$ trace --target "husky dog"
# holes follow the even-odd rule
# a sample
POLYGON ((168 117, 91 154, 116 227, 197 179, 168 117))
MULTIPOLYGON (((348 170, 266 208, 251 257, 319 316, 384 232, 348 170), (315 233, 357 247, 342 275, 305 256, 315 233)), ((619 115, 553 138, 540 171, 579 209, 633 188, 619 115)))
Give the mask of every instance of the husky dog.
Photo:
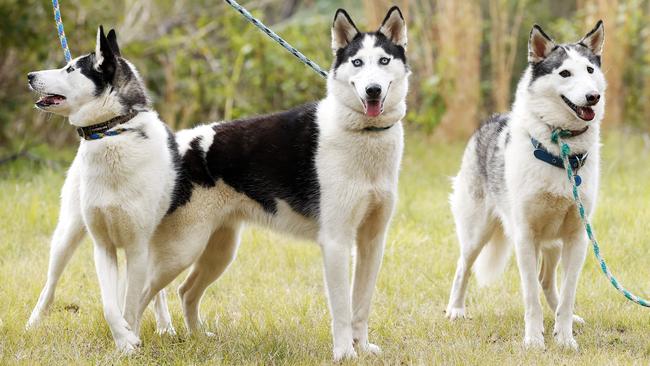
POLYGON ((191 183, 177 201, 178 209, 163 219, 152 239, 147 282, 140 305, 140 313, 154 296, 185 269, 193 265, 189 275, 179 289, 187 328, 191 333, 200 329, 199 304, 205 289, 221 275, 234 258, 238 247, 240 230, 245 223, 257 224, 318 242, 323 252, 325 279, 332 318, 334 360, 356 357, 355 343, 359 351, 378 353, 381 349, 368 341, 368 322, 371 300, 381 262, 387 231, 397 198, 398 173, 403 149, 403 132, 401 120, 405 114, 409 72, 405 52, 407 34, 405 22, 399 8, 390 9, 378 32, 360 33, 344 9, 336 11, 332 31, 332 44, 335 60, 328 79, 328 93, 325 99, 284 112, 229 122, 205 125, 176 133, 184 168, 191 183), (354 279, 351 292, 349 266, 351 251, 356 248, 354 279))
MULTIPOLYGON (((104 314, 119 350, 130 352, 141 342, 130 326, 135 323, 135 313, 144 284, 150 238, 163 216, 175 209, 171 201, 177 197, 180 160, 173 135, 151 108, 143 83, 133 65, 121 57, 114 30, 105 35, 101 25, 98 30, 95 52, 75 59, 62 68, 28 73, 29 86, 42 96, 35 104, 40 110, 68 117, 82 138, 78 152, 70 168, 62 190, 60 216, 52 241, 47 283, 29 320, 28 327, 36 325, 52 301, 56 284, 67 262, 87 231, 93 239, 95 264, 100 284, 104 314), (116 253, 117 247, 125 249, 127 265, 127 287, 123 311, 118 292, 118 267, 116 253)), ((155 301, 156 316, 161 332, 173 332, 164 293, 155 301)))
POLYGON ((446 314, 450 319, 465 318, 465 297, 470 269, 473 265, 479 283, 484 284, 494 280, 503 270, 507 262, 510 244, 514 244, 521 279, 525 309, 525 346, 535 348, 544 348, 542 308, 538 296, 540 283, 550 308, 555 312, 554 337, 561 346, 578 349, 572 333, 577 282, 585 259, 588 240, 572 197, 572 185, 568 182, 557 145, 551 141, 551 131, 559 128, 571 134, 566 140, 574 154, 569 161, 582 179, 580 189, 588 216, 594 211, 599 183, 599 125, 604 113, 606 81, 600 67, 604 36, 603 22, 599 23, 578 43, 557 44, 536 24, 531 31, 529 42, 529 65, 518 85, 512 111, 508 114, 493 116, 477 130, 467 146, 460 171, 454 181, 454 190, 450 198, 460 244, 460 254, 446 314), (556 269, 561 258, 563 269, 562 290, 559 298, 556 287, 556 269))

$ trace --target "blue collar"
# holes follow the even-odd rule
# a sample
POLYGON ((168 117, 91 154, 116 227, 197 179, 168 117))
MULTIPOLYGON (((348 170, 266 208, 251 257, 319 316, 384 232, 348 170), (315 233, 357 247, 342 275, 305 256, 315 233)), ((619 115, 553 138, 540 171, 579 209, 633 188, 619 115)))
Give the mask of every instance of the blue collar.
MULTIPOLYGON (((532 137, 531 138, 531 142, 534 148, 534 156, 539 160, 556 167, 563 169, 565 168, 564 164, 561 157, 551 154, 539 141, 532 137)), ((588 152, 584 154, 576 154, 569 156, 569 162, 574 171, 576 171, 582 167, 585 163, 588 156, 588 152)))

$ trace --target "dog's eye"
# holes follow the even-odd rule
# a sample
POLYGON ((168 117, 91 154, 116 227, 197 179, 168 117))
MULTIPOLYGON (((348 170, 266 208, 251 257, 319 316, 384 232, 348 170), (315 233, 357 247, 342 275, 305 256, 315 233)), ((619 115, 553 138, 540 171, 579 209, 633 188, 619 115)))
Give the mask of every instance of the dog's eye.
POLYGON ((564 70, 559 73, 563 78, 571 77, 570 76, 572 75, 570 71, 566 70, 564 70))
POLYGON ((388 65, 390 63, 391 59, 386 57, 381 57, 379 61, 381 65, 388 65))
POLYGON ((69 66, 66 70, 67 73, 70 73, 74 71, 75 70, 73 66, 69 66))
POLYGON ((594 68, 589 66, 587 68, 588 73, 591 74, 594 72, 594 68))
POLYGON ((363 61, 360 59, 354 59, 353 61, 352 59, 352 64, 356 67, 361 67, 363 65, 363 61))

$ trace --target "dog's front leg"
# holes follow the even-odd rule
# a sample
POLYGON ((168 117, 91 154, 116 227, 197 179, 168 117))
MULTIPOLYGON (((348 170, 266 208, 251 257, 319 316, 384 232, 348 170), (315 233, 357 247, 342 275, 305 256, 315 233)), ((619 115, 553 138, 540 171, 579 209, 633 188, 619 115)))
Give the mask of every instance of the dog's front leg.
POLYGON ((328 300, 332 318, 333 354, 335 361, 351 358, 356 358, 357 354, 354 350, 351 323, 350 279, 349 272, 350 257, 354 236, 349 229, 349 225, 343 224, 334 228, 328 228, 322 233, 320 242, 323 254, 324 262, 325 282, 328 294, 328 300))
POLYGON ((537 268, 539 248, 529 230, 523 227, 526 224, 518 226, 515 238, 515 249, 522 285, 522 289, 525 311, 525 329, 524 344, 526 348, 545 349, 544 339, 543 314, 539 296, 538 272, 537 268))
POLYGON ((139 346, 140 342, 139 338, 132 332, 129 325, 124 318, 119 305, 118 282, 118 265, 116 251, 115 247, 108 242, 95 238, 94 255, 96 269, 99 281, 102 298, 104 316, 108 324, 119 352, 131 353, 139 346))
POLYGON ((372 210, 362 223, 358 231, 352 297, 352 321, 353 339, 361 351, 377 354, 381 353, 381 348, 369 342, 368 337, 368 320, 371 306, 371 302, 382 260, 388 226, 393 209, 393 204, 391 200, 372 210))
POLYGON ((47 278, 47 281, 39 297, 37 304, 33 310, 26 326, 28 329, 32 327, 36 326, 48 309, 54 297, 56 287, 59 279, 65 267, 83 239, 85 232, 85 226, 81 215, 79 191, 79 176, 78 159, 75 159, 70 168, 61 193, 61 205, 58 222, 51 241, 51 245, 47 278))
POLYGON ((575 301, 578 279, 584 263, 588 246, 588 239, 582 227, 579 227, 578 232, 565 238, 563 244, 561 261, 563 269, 563 280, 560 299, 555 316, 554 336, 557 343, 561 346, 576 350, 578 349, 578 345, 573 336, 573 326, 575 301))
POLYGON ((139 335, 139 321, 138 312, 139 304, 147 274, 148 252, 147 248, 150 241, 140 238, 125 248, 126 255, 127 277, 127 287, 123 310, 124 318, 130 326, 135 335, 139 335))

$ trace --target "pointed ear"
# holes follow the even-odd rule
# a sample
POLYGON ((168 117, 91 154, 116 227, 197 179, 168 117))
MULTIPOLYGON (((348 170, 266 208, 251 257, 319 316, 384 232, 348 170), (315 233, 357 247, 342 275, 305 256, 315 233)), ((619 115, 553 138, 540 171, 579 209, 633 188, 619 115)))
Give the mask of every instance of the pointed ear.
POLYGON ((100 25, 98 29, 95 53, 95 69, 103 73, 104 79, 108 82, 112 81, 115 72, 116 64, 115 56, 104 33, 103 26, 100 25))
POLYGON ((342 9, 338 9, 335 15, 332 30, 332 48, 335 52, 339 49, 346 47, 354 38, 359 32, 357 28, 346 11, 342 9))
POLYGON ((602 20, 599 20, 594 28, 588 33, 584 37, 579 43, 583 44, 593 52, 597 56, 601 56, 603 48, 604 40, 604 24, 602 20))
POLYGON ((406 47, 407 41, 407 27, 404 19, 402 14, 400 10, 397 6, 393 6, 388 12, 380 27, 379 32, 383 34, 394 43, 402 47, 406 47))
POLYGON ((116 57, 121 57, 119 46, 118 46, 116 33, 114 29, 111 29, 107 35, 107 39, 109 46, 113 53, 116 57))
POLYGON ((530 35, 528 47, 529 52, 528 61, 531 63, 537 63, 543 61, 551 52, 555 48, 556 44, 542 29, 539 25, 535 24, 532 29, 530 35))

